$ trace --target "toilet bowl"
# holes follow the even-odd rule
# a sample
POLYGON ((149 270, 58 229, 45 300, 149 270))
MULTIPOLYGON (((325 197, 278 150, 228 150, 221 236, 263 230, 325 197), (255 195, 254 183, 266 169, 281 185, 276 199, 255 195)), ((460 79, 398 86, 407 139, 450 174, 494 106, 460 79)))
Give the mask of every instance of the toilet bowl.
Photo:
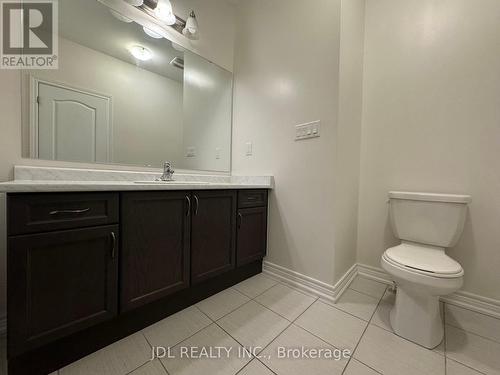
POLYGON ((397 286, 396 301, 390 313, 390 322, 395 334, 430 349, 439 345, 443 338, 444 332, 439 300, 440 296, 451 294, 460 289, 463 283, 464 271, 459 263, 444 253, 446 248, 454 246, 460 237, 464 225, 467 205, 471 197, 463 195, 430 194, 420 193, 390 192, 389 196, 391 224, 395 235, 402 241, 400 245, 386 249, 381 260, 382 268, 390 275, 397 286))

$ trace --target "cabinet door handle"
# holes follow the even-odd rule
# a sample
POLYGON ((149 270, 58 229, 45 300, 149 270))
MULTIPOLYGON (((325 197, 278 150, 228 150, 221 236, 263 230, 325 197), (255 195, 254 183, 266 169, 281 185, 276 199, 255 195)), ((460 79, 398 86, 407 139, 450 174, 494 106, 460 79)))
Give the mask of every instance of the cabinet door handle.
POLYGON ((197 215, 198 213, 199 203, 199 199, 197 195, 194 195, 195 203, 195 208, 194 215, 197 215))
POLYGON ((84 208, 86 209, 82 209, 64 210, 56 210, 52 211, 49 213, 50 215, 67 214, 82 214, 90 211, 90 208, 84 208))
POLYGON ((243 217, 241 213, 238 213, 238 229, 241 228, 243 217))
POLYGON ((111 254, 111 258, 114 259, 115 259, 116 253, 116 236, 114 232, 111 232, 111 238, 112 242, 111 247, 112 245, 111 254))
POLYGON ((189 196, 187 194, 185 197, 187 203, 187 207, 186 216, 189 216, 191 211, 191 200, 189 196))

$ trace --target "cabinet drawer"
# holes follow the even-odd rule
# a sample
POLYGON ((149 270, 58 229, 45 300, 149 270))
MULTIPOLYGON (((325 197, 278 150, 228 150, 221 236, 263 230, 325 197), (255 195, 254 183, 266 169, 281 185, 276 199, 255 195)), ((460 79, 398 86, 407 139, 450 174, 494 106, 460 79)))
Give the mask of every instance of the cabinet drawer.
POLYGON ((267 206, 267 202, 268 194, 267 190, 241 190, 238 194, 238 208, 249 208, 254 207, 267 206))
POLYGON ((25 234, 102 225, 118 223, 119 213, 119 198, 117 193, 50 193, 48 194, 17 194, 8 196, 8 235, 14 235, 25 234))

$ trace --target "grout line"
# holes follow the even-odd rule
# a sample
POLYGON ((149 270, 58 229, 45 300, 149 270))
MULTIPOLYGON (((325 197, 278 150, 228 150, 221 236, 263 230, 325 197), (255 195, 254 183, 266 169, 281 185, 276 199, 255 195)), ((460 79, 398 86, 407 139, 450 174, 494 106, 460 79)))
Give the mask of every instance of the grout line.
MULTIPOLYGON (((142 330, 140 331, 143 336, 151 348, 152 349, 153 349, 153 345, 150 342, 142 330)), ((160 363, 160 364, 165 371, 167 375, 169 375, 169 373, 165 366, 159 358, 157 359, 160 363)), ((139 367, 139 368, 146 365, 149 362, 154 362, 149 360, 144 364, 139 367)), ((137 370, 138 368, 132 371, 132 372, 137 370)))
POLYGON ((271 369, 268 365, 263 362, 258 358, 255 359, 260 363, 270 371, 271 371, 272 374, 277 375, 278 375, 275 371, 271 369))
MULTIPOLYGON (((241 283, 251 279, 251 278, 245 280, 231 287, 232 288, 237 290, 237 291, 251 299, 254 299, 263 294, 275 286, 280 283, 274 279, 264 276, 265 277, 270 280, 276 283, 267 288, 257 295, 258 296, 253 297, 248 295, 241 291, 237 289, 236 288, 237 285, 241 283)), ((253 277, 255 277, 254 275, 253 277)))
MULTIPOLYGON (((327 301, 320 298, 319 300, 320 302, 332 307, 339 311, 340 311, 364 322, 369 322, 369 320, 366 320, 357 316, 350 312, 344 310, 336 306, 337 305, 327 301)), ((374 311, 375 313, 376 309, 376 307, 374 311)), ((378 303, 377 306, 378 308, 378 303)))
POLYGON ((477 369, 472 367, 469 365, 463 363, 457 360, 450 358, 449 358, 446 360, 453 362, 454 362, 465 367, 478 373, 483 375, 487 375, 487 374, 477 369))
MULTIPOLYGON (((380 298, 380 299, 377 304, 377 305, 374 310, 374 311, 371 316, 369 321, 368 322, 355 347, 351 354, 351 355, 347 363, 342 372, 342 374, 344 374, 352 358, 354 358, 355 353, 367 330, 370 325, 370 323, 382 300, 382 298, 380 298)), ((371 368, 371 367, 367 365, 367 366, 371 368)), ((385 291, 384 294, 385 296, 385 291)))
MULTIPOLYGON (((467 330, 466 330, 461 327, 459 327, 449 324, 446 325, 448 326, 474 336, 479 337, 483 339, 496 344, 496 345, 500 344, 500 342, 497 341, 492 339, 467 330)), ((445 328, 446 330, 446 326, 445 324, 445 328)))
POLYGON ((448 370, 447 369, 447 357, 446 352, 447 354, 446 331, 446 315, 445 304, 443 303, 439 306, 442 307, 443 333, 443 342, 444 362, 444 374, 447 375, 448 370))

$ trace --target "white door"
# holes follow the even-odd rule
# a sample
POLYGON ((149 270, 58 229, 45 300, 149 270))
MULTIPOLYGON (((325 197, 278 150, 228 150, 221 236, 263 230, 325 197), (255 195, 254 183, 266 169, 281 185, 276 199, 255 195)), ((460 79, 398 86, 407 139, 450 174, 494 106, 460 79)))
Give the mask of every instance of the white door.
POLYGON ((111 149, 110 130, 110 98, 94 94, 41 82, 37 82, 38 88, 38 157, 43 159, 54 160, 87 162, 91 163, 96 162, 106 163, 111 161, 110 153, 111 149))

